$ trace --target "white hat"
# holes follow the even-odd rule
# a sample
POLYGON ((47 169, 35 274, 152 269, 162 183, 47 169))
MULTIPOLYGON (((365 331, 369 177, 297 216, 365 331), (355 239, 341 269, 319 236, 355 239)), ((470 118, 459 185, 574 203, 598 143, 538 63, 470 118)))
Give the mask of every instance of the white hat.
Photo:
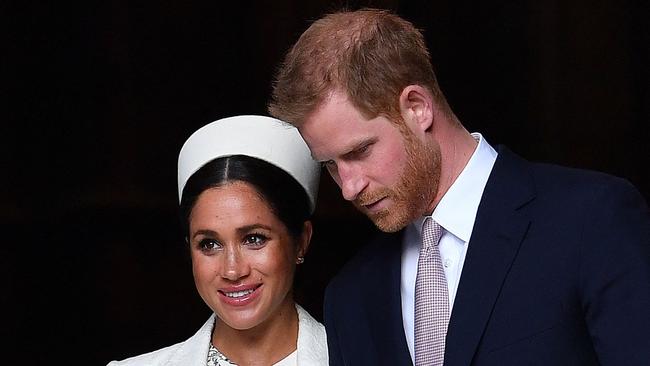
POLYGON ((216 158, 235 155, 245 155, 263 160, 280 168, 292 176, 305 189, 310 201, 310 207, 312 214, 315 208, 319 182, 320 168, 318 163, 312 159, 310 151, 296 128, 284 122, 270 117, 253 115, 244 115, 220 119, 208 124, 194 132, 187 140, 181 149, 178 162, 178 183, 179 201, 181 200, 184 187, 190 177, 203 166, 216 158))

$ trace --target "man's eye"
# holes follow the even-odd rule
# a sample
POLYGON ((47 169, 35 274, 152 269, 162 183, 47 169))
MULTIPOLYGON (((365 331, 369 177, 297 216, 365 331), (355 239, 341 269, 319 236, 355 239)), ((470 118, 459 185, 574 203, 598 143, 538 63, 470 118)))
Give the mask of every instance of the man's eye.
POLYGON ((244 240, 245 245, 256 246, 260 246, 265 244, 268 239, 267 237, 261 234, 250 234, 252 235, 247 235, 244 240))
POLYGON ((358 157, 362 156, 368 152, 370 148, 371 144, 367 144, 360 147, 354 151, 354 155, 358 157))
POLYGON ((322 161, 321 166, 324 168, 329 170, 330 169, 334 167, 335 167, 336 163, 335 164, 334 160, 328 160, 323 162, 322 161))
POLYGON ((213 251, 221 248, 223 246, 217 240, 211 239, 209 239, 205 238, 207 239, 202 239, 198 244, 199 249, 203 251, 213 251))

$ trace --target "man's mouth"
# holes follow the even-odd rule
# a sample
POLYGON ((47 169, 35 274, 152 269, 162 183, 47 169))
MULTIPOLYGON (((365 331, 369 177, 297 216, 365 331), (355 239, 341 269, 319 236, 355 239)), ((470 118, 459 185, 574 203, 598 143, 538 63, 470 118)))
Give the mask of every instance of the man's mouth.
POLYGON ((365 202, 360 204, 361 207, 370 212, 372 212, 382 208, 384 202, 386 197, 383 197, 378 199, 371 202, 365 202))

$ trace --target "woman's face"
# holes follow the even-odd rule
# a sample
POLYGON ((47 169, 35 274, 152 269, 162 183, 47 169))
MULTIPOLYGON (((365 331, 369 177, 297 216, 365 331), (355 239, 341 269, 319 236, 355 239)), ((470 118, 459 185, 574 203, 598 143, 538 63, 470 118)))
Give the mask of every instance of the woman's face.
POLYGON ((200 296, 225 324, 239 330, 250 329, 270 319, 288 306, 294 306, 291 292, 297 257, 303 254, 308 243, 311 230, 296 244, 284 224, 279 220, 258 192, 249 184, 242 182, 234 182, 218 187, 208 189, 200 194, 189 218, 189 237, 194 279, 200 296))

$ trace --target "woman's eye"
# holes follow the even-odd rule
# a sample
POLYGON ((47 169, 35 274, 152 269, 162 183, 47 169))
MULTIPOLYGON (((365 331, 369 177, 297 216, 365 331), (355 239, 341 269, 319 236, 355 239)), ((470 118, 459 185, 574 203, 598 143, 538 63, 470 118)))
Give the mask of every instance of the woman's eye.
POLYGON ((221 248, 221 244, 216 240, 212 239, 207 239, 207 238, 201 240, 198 245, 200 250, 205 251, 211 251, 216 250, 221 248))
POLYGON ((247 235, 244 240, 244 243, 247 245, 256 246, 260 246, 264 244, 265 244, 268 239, 267 237, 261 234, 250 234, 252 235, 247 235))

